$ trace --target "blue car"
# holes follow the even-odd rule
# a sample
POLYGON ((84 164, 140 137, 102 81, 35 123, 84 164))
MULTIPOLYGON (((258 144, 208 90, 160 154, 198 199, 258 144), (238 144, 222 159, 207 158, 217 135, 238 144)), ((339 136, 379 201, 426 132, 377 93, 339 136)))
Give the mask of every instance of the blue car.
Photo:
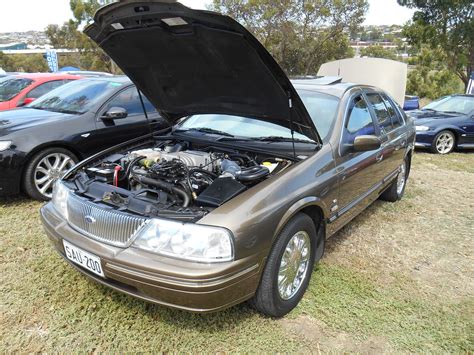
POLYGON ((403 108, 404 111, 418 110, 420 108, 420 104, 419 97, 417 96, 407 95, 406 94, 404 103, 403 108))
POLYGON ((448 154, 456 148, 461 149, 465 149, 474 148, 474 95, 449 95, 441 98, 425 106, 423 109, 409 112, 407 114, 414 119, 416 130, 416 147, 429 148, 433 153, 442 154, 448 154))

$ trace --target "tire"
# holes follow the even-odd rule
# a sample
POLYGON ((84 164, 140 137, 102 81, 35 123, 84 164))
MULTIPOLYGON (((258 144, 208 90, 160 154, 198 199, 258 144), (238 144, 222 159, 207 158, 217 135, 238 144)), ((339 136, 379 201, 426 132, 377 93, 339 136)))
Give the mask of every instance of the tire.
POLYGON ((409 158, 406 158, 400 167, 400 170, 397 177, 385 191, 381 194, 380 199, 386 201, 391 202, 395 202, 401 200, 404 194, 406 186, 407 181, 409 176, 410 166, 411 162, 409 158))
POLYGON ((312 219, 307 215, 303 213, 297 213, 287 224, 280 233, 275 242, 268 257, 262 276, 261 281, 255 294, 250 302, 258 311, 268 316, 275 317, 282 317, 296 307, 303 296, 308 286, 315 263, 322 257, 325 243, 324 228, 318 228, 318 232, 312 219), (294 280, 298 287, 291 289, 295 286, 282 287, 281 292, 279 286, 279 278, 284 285, 284 278, 279 276, 280 269, 284 255, 286 261, 292 255, 301 261, 292 265, 304 265, 304 271, 287 267, 288 273, 296 273, 294 280), (292 243, 295 241, 305 241, 305 245, 309 245, 309 254, 305 263, 304 248, 301 249, 302 253, 295 252, 297 254, 286 253, 287 249, 293 247, 297 249, 297 244, 292 243))
POLYGON ((438 133, 435 137, 433 141, 430 149, 433 153, 437 154, 441 154, 443 155, 451 153, 454 149, 456 145, 456 137, 454 133, 448 130, 445 130, 438 133))
POLYGON ((60 147, 54 147, 52 148, 48 148, 35 154, 29 161, 26 166, 23 178, 23 184, 24 190, 31 198, 46 201, 51 199, 53 185, 55 181, 63 176, 66 171, 78 162, 77 156, 68 150, 60 147))

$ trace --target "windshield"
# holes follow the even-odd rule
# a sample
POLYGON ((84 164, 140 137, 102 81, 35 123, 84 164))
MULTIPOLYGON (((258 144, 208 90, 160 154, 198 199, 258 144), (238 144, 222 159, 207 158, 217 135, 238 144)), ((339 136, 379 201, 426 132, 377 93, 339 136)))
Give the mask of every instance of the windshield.
POLYGON ((87 112, 98 103, 108 96, 118 87, 122 86, 123 83, 97 79, 83 79, 81 80, 76 80, 70 83, 64 85, 46 94, 27 107, 31 108, 51 111, 77 114, 81 114, 87 112))
MULTIPOLYGON (((218 114, 201 114, 191 116, 182 122, 179 128, 181 130, 200 130, 204 132, 220 134, 226 136, 243 137, 252 139, 270 137, 277 137, 291 139, 291 132, 289 128, 272 123, 256 119, 244 117, 218 114)), ((316 126, 321 137, 324 142, 332 129, 337 108, 339 101, 336 97, 315 92, 302 90, 299 94, 316 126)), ((312 139, 302 134, 295 132, 294 137, 296 140, 313 142, 312 139)))
POLYGON ((19 93, 33 82, 33 80, 25 78, 7 78, 9 77, 0 79, 0 102, 8 101, 12 99, 19 94, 19 93))
POLYGON ((339 103, 339 99, 334 96, 307 90, 298 90, 298 93, 304 104, 323 142, 326 143, 334 126, 336 114, 339 103))
MULTIPOLYGON (((224 135, 228 135, 238 137, 252 138, 273 137, 291 138, 291 132, 288 128, 271 123, 251 118, 236 116, 217 114, 204 114, 191 116, 180 125, 179 130, 201 130, 224 135)), ((312 142, 314 141, 301 134, 295 132, 294 137, 297 139, 312 142)))
POLYGON ((423 109, 433 110, 443 112, 456 112, 461 113, 467 115, 474 111, 474 97, 462 96, 448 96, 450 97, 445 97, 426 105, 423 109))

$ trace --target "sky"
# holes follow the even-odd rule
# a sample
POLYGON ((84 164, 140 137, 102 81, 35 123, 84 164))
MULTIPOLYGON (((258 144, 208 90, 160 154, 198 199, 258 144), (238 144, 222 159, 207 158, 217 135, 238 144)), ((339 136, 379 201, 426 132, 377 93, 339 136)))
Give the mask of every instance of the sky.
MULTIPOLYGON (((19 32, 31 30, 43 30, 49 24, 61 24, 73 17, 69 7, 69 0, 0 0, 0 32, 19 32)), ((369 0, 370 7, 364 24, 368 25, 399 24, 401 25, 411 18, 413 11, 402 7, 397 4, 396 0, 369 0)), ((182 3, 190 7, 198 9, 203 9, 212 0, 181 0, 182 3)))

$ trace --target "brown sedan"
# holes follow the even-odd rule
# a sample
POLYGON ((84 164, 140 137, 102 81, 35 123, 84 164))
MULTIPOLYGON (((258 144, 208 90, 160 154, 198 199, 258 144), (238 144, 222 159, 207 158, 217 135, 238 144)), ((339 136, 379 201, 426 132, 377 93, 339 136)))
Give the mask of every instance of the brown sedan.
MULTIPOLYGON (((110 149, 80 163, 56 183, 52 201, 42 208, 41 214, 45 229, 58 252, 75 268, 96 281, 139 298, 165 305, 198 312, 216 311, 250 299, 259 311, 272 316, 283 316, 297 305, 307 288, 315 263, 322 257, 326 240, 379 197, 394 202, 402 198, 409 173, 415 135, 413 124, 389 95, 375 88, 337 82, 321 86, 319 79, 290 81, 270 55, 252 35, 231 18, 210 12, 191 10, 178 3, 142 2, 120 2, 101 8, 86 33, 106 51, 170 123, 170 129, 110 149)), ((123 107, 114 107, 114 117, 101 118, 111 125, 128 114, 123 107)))

